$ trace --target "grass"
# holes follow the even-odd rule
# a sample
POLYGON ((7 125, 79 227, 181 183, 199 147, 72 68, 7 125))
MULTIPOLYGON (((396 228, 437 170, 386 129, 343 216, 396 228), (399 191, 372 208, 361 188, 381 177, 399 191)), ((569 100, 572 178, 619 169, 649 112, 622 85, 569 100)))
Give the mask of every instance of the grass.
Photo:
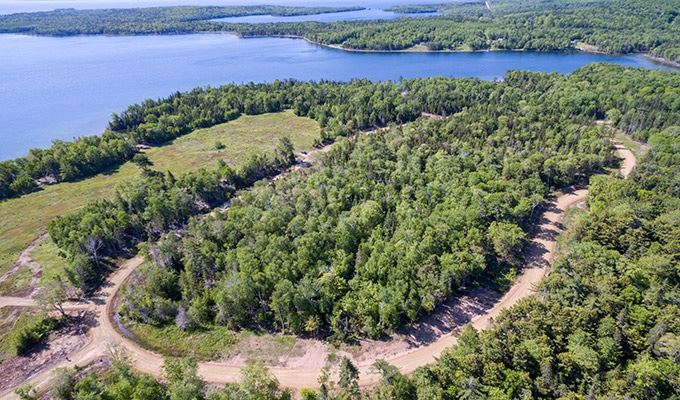
POLYGON ((406 49, 407 52, 429 52, 429 48, 428 47, 424 45, 418 44, 406 49))
MULTIPOLYGON (((243 116, 236 120, 209 128, 198 130, 167 145, 149 149, 144 152, 153 164, 152 168, 163 172, 169 170, 175 174, 216 166, 216 159, 223 159, 229 164, 236 165, 256 153, 274 150, 278 137, 287 135, 298 150, 311 148, 314 140, 319 137, 319 127, 316 122, 307 118, 296 117, 291 111, 255 116, 243 116), (215 141, 221 141, 226 147, 221 150, 215 150, 215 141)), ((140 176, 140 169, 129 162, 113 171, 77 182, 59 184, 45 187, 40 191, 16 199, 0 202, 0 275, 10 269, 23 249, 36 237, 45 231, 48 222, 57 216, 70 214, 91 201, 111 197, 119 183, 140 176)), ((62 259, 54 259, 57 253, 53 250, 46 250, 40 262, 45 262, 44 283, 57 272, 47 270, 48 266, 59 266, 62 259)))
POLYGON ((43 272, 38 286, 44 286, 51 282, 58 274, 62 277, 66 277, 65 270, 66 265, 66 260, 59 256, 60 250, 52 240, 47 239, 43 241, 35 247, 31 255, 33 259, 43 267, 43 272))
POLYGON ((16 313, 20 313, 20 309, 9 307, 0 308, 0 366, 5 361, 16 355, 16 352, 12 344, 11 335, 8 333, 13 329, 16 319, 16 313))
POLYGON ((582 42, 577 42, 574 47, 582 51, 589 52, 597 52, 599 47, 592 45, 582 42))
POLYGON ((166 356, 181 357, 193 356, 201 361, 216 361, 228 359, 237 355, 250 362, 262 362, 266 365, 272 366, 280 364, 281 357, 302 355, 302 346, 294 336, 265 334, 246 330, 235 332, 221 325, 207 325, 193 331, 185 332, 178 329, 175 325, 155 326, 144 324, 127 324, 125 328, 134 334, 134 340, 144 347, 166 356))
POLYGON ((572 227, 575 221, 581 216, 588 213, 587 211, 575 206, 567 209, 565 212, 562 223, 565 229, 564 231, 557 236, 556 245, 556 256, 561 255, 565 255, 569 247, 574 241, 574 234, 572 227))
POLYGON ((23 289, 28 287, 32 278, 32 272, 28 266, 23 265, 11 276, 6 280, 0 283, 0 293, 9 294, 15 294, 23 289))
POLYGON ((174 325, 159 327, 143 324, 134 324, 126 326, 134 335, 134 339, 141 345, 167 356, 180 357, 194 356, 199 360, 213 360, 228 356, 230 348, 239 341, 241 334, 237 334, 223 326, 216 325, 207 327, 207 329, 200 331, 183 332, 174 325))
POLYGON ((254 116, 243 116, 234 121, 209 128, 198 130, 175 140, 172 144, 146 150, 146 153, 153 165, 153 169, 163 172, 169 169, 173 174, 205 168, 216 167, 217 160, 221 159, 230 165, 237 165, 245 161, 252 155, 264 152, 269 153, 274 151, 280 137, 289 136, 296 150, 309 149, 313 146, 314 140, 319 138, 320 129, 317 123, 311 119, 296 117, 291 110, 286 112, 254 116), (216 142, 222 143, 226 148, 216 149, 216 142))
POLYGON ((582 209, 577 206, 571 206, 565 211, 562 223, 567 231, 570 229, 575 219, 580 215, 586 213, 586 211, 582 209))
POLYGON ((39 312, 32 312, 25 308, 9 307, 4 307, 0 309, 0 365, 5 361, 17 355, 14 343, 14 338, 15 334, 20 329, 31 324, 39 322, 42 318, 39 312))

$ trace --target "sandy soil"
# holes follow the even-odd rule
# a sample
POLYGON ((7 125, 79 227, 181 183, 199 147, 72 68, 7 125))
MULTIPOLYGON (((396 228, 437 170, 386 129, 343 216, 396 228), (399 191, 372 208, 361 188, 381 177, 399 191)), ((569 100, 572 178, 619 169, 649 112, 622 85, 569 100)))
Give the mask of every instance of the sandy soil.
MULTIPOLYGON (((533 294, 533 286, 544 277, 554 256, 557 235, 563 228, 561 223, 565 210, 583 200, 587 194, 587 189, 577 188, 562 194, 555 200, 547 203, 527 252, 527 265, 515 285, 498 301, 490 293, 471 293, 454 302, 443 305, 436 314, 411 328, 408 332, 384 341, 365 341, 355 348, 342 349, 344 354, 349 354, 359 368, 361 385, 376 384, 380 377, 370 371, 370 365, 375 359, 383 358, 406 374, 413 372, 417 367, 434 362, 444 349, 456 343, 456 330, 469 321, 476 329, 484 329, 506 308, 510 307, 522 298, 533 294)), ((139 371, 159 376, 162 356, 143 349, 117 331, 111 317, 114 311, 115 297, 120 286, 130 275, 134 269, 143 263, 143 259, 136 257, 129 260, 111 276, 107 283, 87 307, 95 317, 91 322, 88 334, 89 343, 80 350, 70 356, 71 362, 64 360, 32 377, 30 383, 41 388, 48 382, 53 368, 67 366, 86 365, 104 358, 111 343, 117 343, 126 348, 135 367, 139 371)), ((307 345, 302 355, 289 359, 280 360, 284 366, 269 368, 283 386, 296 389, 318 386, 317 380, 329 352, 323 343, 316 342, 307 345)), ((199 374, 207 381, 213 383, 233 382, 240 379, 240 370, 245 364, 244 360, 231 360, 231 363, 211 362, 199 364, 199 374)), ((621 173, 626 177, 636 162, 632 153, 617 146, 617 150, 624 161, 621 173)), ((17 398, 13 393, 4 393, 2 398, 12 399, 17 398)), ((0 296, 0 307, 3 301, 0 296)))
POLYGON ((624 178, 627 178, 635 166, 636 164, 636 159, 632 152, 621 143, 619 142, 614 142, 615 147, 618 155, 623 159, 621 168, 620 172, 624 178))

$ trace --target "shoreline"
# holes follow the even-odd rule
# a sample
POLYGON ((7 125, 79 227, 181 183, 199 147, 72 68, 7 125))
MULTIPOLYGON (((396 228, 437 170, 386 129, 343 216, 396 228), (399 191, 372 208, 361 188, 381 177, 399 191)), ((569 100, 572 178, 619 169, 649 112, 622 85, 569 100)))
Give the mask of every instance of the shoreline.
POLYGON ((0 35, 18 35, 40 37, 60 37, 103 36, 109 37, 126 36, 169 36, 203 34, 225 34, 232 35, 240 39, 261 38, 271 38, 300 39, 305 41, 310 44, 325 48, 353 53, 472 53, 495 52, 513 52, 567 54, 579 54, 579 53, 622 57, 627 56, 638 56, 657 64, 680 69, 680 61, 674 61, 643 52, 619 53, 609 53, 595 50, 591 51, 575 47, 561 50, 542 51, 538 50, 512 49, 503 49, 493 48, 478 50, 454 50, 450 49, 436 50, 430 50, 426 46, 416 45, 405 49, 393 50, 360 49, 352 48, 345 48, 339 45, 318 42, 301 35, 248 35, 246 36, 234 31, 194 31, 192 32, 146 33, 114 34, 90 34, 86 33, 78 34, 55 35, 26 32, 2 32, 0 35))
POLYGON ((680 62, 676 61, 668 60, 662 57, 654 56, 648 53, 635 53, 646 59, 650 61, 658 64, 672 67, 680 69, 680 62))
MULTIPOLYGON (((655 63, 680 69, 680 62, 669 60, 662 57, 654 56, 648 53, 637 52, 627 53, 608 53, 600 51, 590 51, 577 48, 573 48, 562 50, 554 50, 548 51, 517 49, 504 49, 492 48, 480 50, 453 50, 449 49, 439 50, 431 50, 424 46, 417 45, 405 49, 393 50, 383 50, 365 49, 345 48, 339 45, 321 43, 300 35, 256 35, 244 36, 236 32, 223 32, 236 36, 241 39, 258 38, 276 38, 299 39, 303 40, 311 44, 325 48, 355 53, 472 53, 495 52, 514 52, 568 54, 580 54, 578 53, 621 57, 628 56, 639 56, 655 63)), ((214 32, 204 32, 208 34, 214 32)))

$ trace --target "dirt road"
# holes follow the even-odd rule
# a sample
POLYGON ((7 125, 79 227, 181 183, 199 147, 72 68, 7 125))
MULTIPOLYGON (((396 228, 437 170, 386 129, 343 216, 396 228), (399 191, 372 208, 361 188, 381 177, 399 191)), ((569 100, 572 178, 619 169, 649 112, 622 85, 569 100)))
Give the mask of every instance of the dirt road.
MULTIPOLYGON (((113 274, 100 293, 87 304, 68 305, 64 308, 87 309, 93 312, 97 317, 88 333, 89 343, 77 352, 69 356, 70 361, 64 360, 37 374, 30 378, 28 382, 38 388, 44 387, 49 382, 53 369, 61 367, 72 367, 76 365, 83 366, 89 364, 106 355, 110 343, 120 342, 119 335, 113 327, 108 313, 113 306, 113 298, 122 283, 131 273, 137 267, 143 263, 143 258, 136 257, 129 260, 113 274)), ((13 305, 33 305, 34 301, 30 299, 21 299, 0 297, 0 306, 9 301, 13 305)), ((19 399, 14 393, 7 393, 2 396, 3 399, 19 399)), ((144 363, 144 359, 140 359, 138 363, 144 363)))
MULTIPOLYGON (((142 348, 115 330, 111 318, 115 296, 120 286, 143 261, 140 257, 136 257, 127 262, 110 277, 109 284, 90 307, 97 313, 97 321, 89 332, 90 342, 83 348, 70 356, 72 362, 61 362, 34 376, 29 381, 33 386, 42 387, 49 381, 53 369, 59 367, 88 364, 96 361, 107 354, 107 347, 112 343, 119 343, 127 350, 136 369, 158 377, 163 360, 161 356, 142 348)), ((561 222, 566 209, 585 198, 587 194, 587 189, 577 189, 560 195, 556 200, 548 203, 542 215, 536 232, 528 248, 528 264, 514 286, 488 311, 472 320, 472 325, 477 329, 486 329, 489 321, 497 317, 503 309, 510 307, 523 298, 532 294, 532 287, 544 277, 554 256, 557 236, 562 229, 561 222)), ((386 361, 397 367, 404 373, 411 373, 418 367, 435 361, 444 349, 456 343, 458 338, 449 333, 433 343, 393 357, 386 361)), ((276 377, 282 386, 296 389, 317 387, 321 371, 317 368, 278 368, 274 367, 269 369, 276 377)), ((245 365, 231 365, 215 362, 199 363, 199 373, 207 382, 218 383, 232 382, 240 379, 240 369, 245 365)), ((617 152, 624 160, 621 172, 625 178, 635 165, 635 159, 632 153, 620 144, 616 144, 617 152)), ((379 376, 371 373, 369 364, 359 365, 361 386, 370 385, 379 381, 379 376)), ((7 393, 1 398, 14 399, 19 398, 12 393, 7 393)), ((5 302, 0 296, 0 306, 5 302)))
POLYGON ((32 274, 32 278, 30 282, 30 287, 35 288, 38 284, 42 274, 42 269, 40 265, 32 259, 31 254, 35 247, 49 236, 47 231, 33 240, 20 254, 17 260, 11 269, 1 276, 0 277, 0 283, 12 276, 20 267, 25 265, 28 266, 32 274))
POLYGON ((614 142, 614 145, 620 158, 623 159, 621 168, 620 172, 624 178, 627 178, 636 164, 636 159, 631 150, 625 147, 622 143, 618 142, 614 142))

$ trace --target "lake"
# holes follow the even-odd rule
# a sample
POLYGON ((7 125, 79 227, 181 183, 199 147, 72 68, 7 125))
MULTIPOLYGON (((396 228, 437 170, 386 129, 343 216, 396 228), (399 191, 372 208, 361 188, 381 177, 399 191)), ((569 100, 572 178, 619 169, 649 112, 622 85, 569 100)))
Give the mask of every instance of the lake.
POLYGON ((185 91, 197 86, 217 86, 229 83, 260 82, 292 78, 300 80, 349 80, 353 78, 367 78, 375 81, 438 75, 460 77, 477 77, 489 80, 501 77, 510 69, 568 73, 583 65, 598 61, 650 68, 668 68, 654 64, 641 57, 631 56, 620 57, 585 54, 564 54, 508 52, 450 53, 354 53, 320 47, 299 39, 265 38, 240 39, 229 34, 197 34, 172 36, 86 36, 59 38, 12 35, 0 35, 0 75, 3 79, 0 88, 0 160, 23 156, 32 147, 48 148, 54 139, 71 140, 75 137, 101 133, 113 112, 119 113, 129 105, 150 98, 166 97, 175 91, 185 91))

